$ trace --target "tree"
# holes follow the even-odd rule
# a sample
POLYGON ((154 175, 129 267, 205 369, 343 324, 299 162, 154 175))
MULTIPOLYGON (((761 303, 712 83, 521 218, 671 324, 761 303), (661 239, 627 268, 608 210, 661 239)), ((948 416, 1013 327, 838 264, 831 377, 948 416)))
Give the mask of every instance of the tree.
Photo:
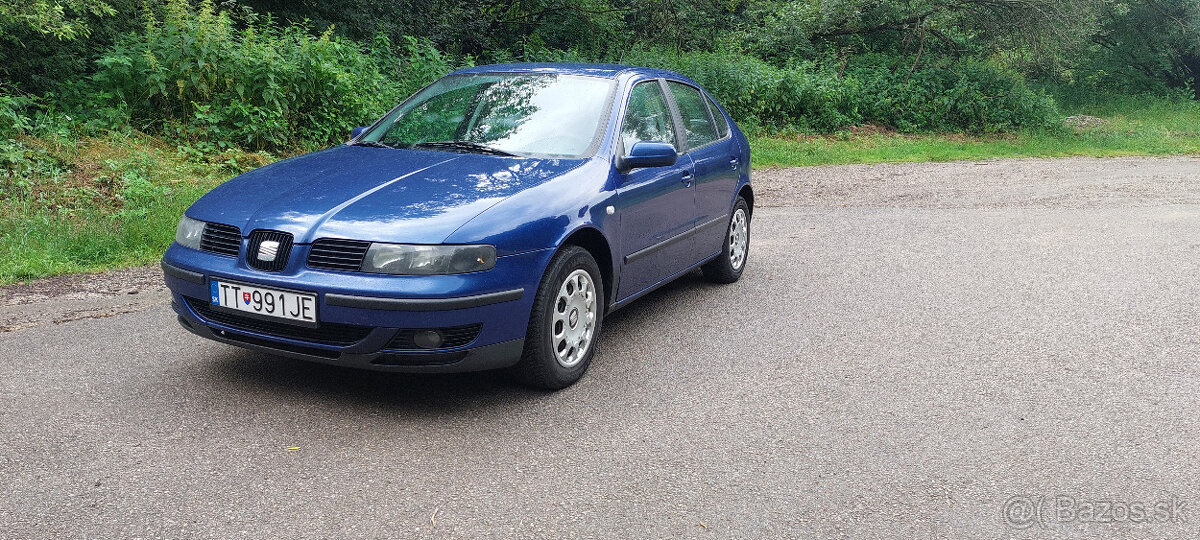
POLYGON ((1173 88, 1192 88, 1194 98, 1200 99, 1200 86, 1196 83, 1200 74, 1200 0, 1140 0, 1114 2, 1105 9, 1103 28, 1093 37, 1099 49, 1093 56, 1093 72, 1104 82, 1118 90, 1130 92, 1153 90, 1155 86, 1163 84, 1173 88))
POLYGON ((761 31, 755 35, 756 50, 764 57, 790 58, 799 55, 813 55, 829 49, 884 52, 916 56, 937 52, 957 57, 987 55, 1006 50, 1021 50, 1041 61, 1070 56, 1068 52, 1084 45, 1097 26, 1097 6, 1109 0, 776 0, 769 0, 761 31))
POLYGON ((72 40, 78 37, 87 37, 90 33, 90 27, 85 15, 101 16, 112 15, 117 12, 104 0, 39 0, 31 2, 22 2, 18 0, 0 0, 0 28, 16 25, 25 26, 43 34, 49 34, 61 40, 72 40))

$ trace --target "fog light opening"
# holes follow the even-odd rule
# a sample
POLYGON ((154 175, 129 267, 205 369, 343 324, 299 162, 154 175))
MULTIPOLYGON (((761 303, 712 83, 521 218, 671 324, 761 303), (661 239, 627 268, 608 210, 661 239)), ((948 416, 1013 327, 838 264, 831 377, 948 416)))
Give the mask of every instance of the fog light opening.
POLYGON ((443 342, 443 338, 440 332, 433 330, 422 330, 414 333, 414 343, 419 347, 427 349, 432 349, 439 348, 443 342))

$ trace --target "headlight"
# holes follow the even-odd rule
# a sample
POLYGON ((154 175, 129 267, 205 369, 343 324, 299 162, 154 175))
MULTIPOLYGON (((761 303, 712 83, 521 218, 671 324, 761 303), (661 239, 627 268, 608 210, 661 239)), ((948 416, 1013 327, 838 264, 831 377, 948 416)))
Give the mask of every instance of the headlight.
POLYGON ((496 265, 496 249, 490 245, 415 245, 372 243, 366 254, 361 271, 376 273, 418 275, 455 274, 488 270, 496 265))
POLYGON ((183 216, 178 224, 176 234, 175 241, 179 244, 183 246, 195 249, 200 249, 201 245, 201 239, 206 222, 197 220, 183 216))

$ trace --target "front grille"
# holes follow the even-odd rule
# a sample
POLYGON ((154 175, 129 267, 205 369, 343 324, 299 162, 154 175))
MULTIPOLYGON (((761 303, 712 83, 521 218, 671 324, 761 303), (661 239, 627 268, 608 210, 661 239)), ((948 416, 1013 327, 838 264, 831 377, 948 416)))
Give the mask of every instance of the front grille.
POLYGON ((449 349, 464 346, 474 341, 478 336, 482 328, 482 323, 464 326, 432 329, 400 329, 396 335, 385 348, 396 350, 432 350, 416 344, 415 337, 418 332, 433 330, 439 333, 443 341, 440 346, 432 349, 449 349))
POLYGON ((229 225, 209 222, 205 224, 201 239, 201 249, 223 255, 238 256, 241 240, 241 234, 239 228, 229 225))
POLYGON ((284 338, 336 346, 346 346, 362 340, 372 331, 374 327, 331 323, 322 323, 316 328, 304 327, 247 317, 214 309, 208 302, 187 297, 187 304, 204 319, 237 329, 284 338))
POLYGON ((268 230, 256 230, 250 233, 247 249, 247 264, 256 269, 272 272, 277 272, 283 269, 287 264, 294 237, 290 233, 268 230), (274 245, 269 243, 274 241, 274 245))
POLYGON ((348 271, 358 271, 370 246, 370 242, 340 239, 326 239, 318 239, 313 244, 308 257, 308 266, 314 268, 348 271))

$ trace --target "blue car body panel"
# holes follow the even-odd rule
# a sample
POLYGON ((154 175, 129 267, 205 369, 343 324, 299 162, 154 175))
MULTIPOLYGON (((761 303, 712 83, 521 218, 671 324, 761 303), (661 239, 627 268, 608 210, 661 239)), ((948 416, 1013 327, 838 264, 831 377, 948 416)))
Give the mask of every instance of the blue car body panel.
POLYGON ((277 162, 242 175, 214 189, 185 212, 192 219, 238 227, 242 237, 238 257, 172 245, 162 260, 175 311, 186 328, 204 337, 249 348, 316 361, 381 370, 446 372, 504 367, 518 361, 537 288, 553 255, 569 238, 586 236, 598 262, 605 265, 607 310, 616 309, 720 254, 731 210, 740 193, 749 197, 750 159, 748 141, 724 111, 715 106, 711 113, 726 116, 730 135, 709 145, 681 152, 675 166, 618 171, 619 136, 629 91, 635 83, 662 78, 700 87, 680 74, 655 69, 597 64, 505 64, 467 68, 454 74, 548 72, 616 79, 611 107, 593 154, 583 159, 547 159, 343 145, 277 162), (497 250, 497 266, 487 271, 449 275, 390 275, 311 268, 305 263, 314 241, 328 238, 415 244, 492 244, 497 250), (269 323, 241 323, 206 312, 209 282, 215 279, 316 294, 319 325, 331 328, 360 328, 364 335, 352 343, 323 342, 269 323), (248 234, 259 229, 291 233, 295 243, 285 266, 275 273, 256 269, 247 264, 248 234), (397 342, 405 330, 476 327, 480 330, 469 342, 429 352, 397 342))
POLYGON ((297 243, 307 244, 318 238, 360 238, 369 231, 371 240, 437 245, 464 223, 505 198, 582 165, 582 160, 519 159, 484 155, 348 146, 339 146, 258 168, 216 188, 185 212, 194 219, 238 226, 244 233, 257 229, 279 230, 293 234, 297 243))

